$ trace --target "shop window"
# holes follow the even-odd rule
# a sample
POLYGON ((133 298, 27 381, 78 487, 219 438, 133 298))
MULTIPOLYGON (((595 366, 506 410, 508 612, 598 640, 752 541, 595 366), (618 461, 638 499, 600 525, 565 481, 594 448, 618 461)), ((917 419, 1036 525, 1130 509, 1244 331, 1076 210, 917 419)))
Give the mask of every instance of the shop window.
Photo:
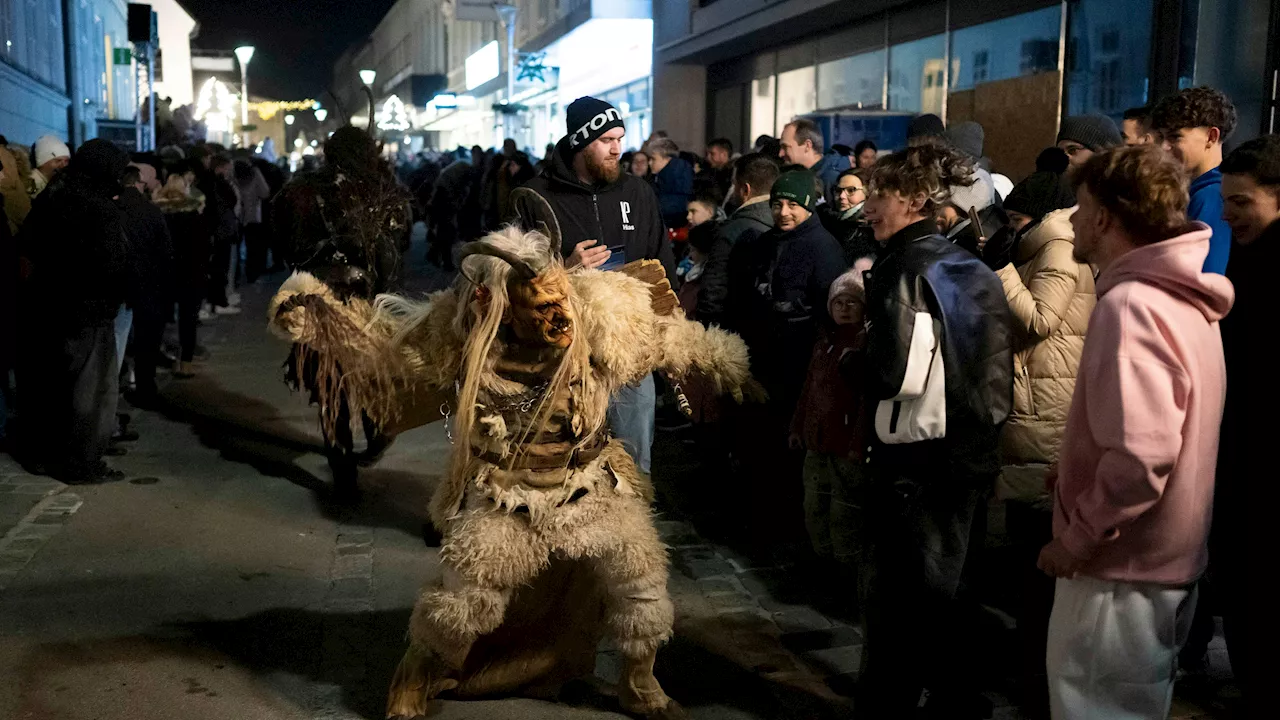
POLYGON ((1111 115, 1118 123, 1125 109, 1147 104, 1150 75, 1151 37, 1154 0, 1079 0, 1071 3, 1068 21, 1069 59, 1066 82, 1067 92, 1065 115, 1100 113, 1111 115))
POLYGON ((944 36, 941 34, 889 47, 889 85, 888 90, 890 110, 941 114, 945 89, 936 79, 941 76, 945 61, 946 48, 944 36))
POLYGON ((885 50, 879 50, 819 64, 817 70, 818 99, 817 106, 822 109, 832 109, 854 107, 865 109, 881 109, 883 104, 885 50))
POLYGON ((815 67, 810 66, 781 73, 777 76, 777 119, 774 127, 780 129, 796 117, 813 112, 816 108, 815 67))
POLYGON ((1056 69, 1060 28, 1060 8, 1055 6, 957 30, 952 33, 952 59, 951 92, 968 90, 978 85, 1056 69))
POLYGON ((761 135, 776 136, 775 117, 775 76, 752 80, 750 137, 752 141, 761 135))
POLYGON ((7 60, 13 61, 14 57, 15 11, 15 0, 0 0, 0 54, 7 60))

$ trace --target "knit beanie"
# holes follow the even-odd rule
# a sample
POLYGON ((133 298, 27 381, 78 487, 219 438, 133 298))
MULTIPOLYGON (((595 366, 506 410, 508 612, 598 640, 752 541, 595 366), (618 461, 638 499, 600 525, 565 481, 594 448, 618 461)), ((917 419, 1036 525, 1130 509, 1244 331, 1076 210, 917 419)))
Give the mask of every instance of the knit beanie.
POLYGON ((573 101, 566 110, 569 153, 576 153, 613 128, 624 128, 624 123, 620 112, 609 103, 590 96, 584 96, 573 101))
POLYGON ((38 167, 57 158, 70 158, 71 152, 67 145, 55 136, 51 135, 44 135, 37 139, 33 146, 32 151, 35 166, 38 167))
POLYGON ((1056 142, 1074 141, 1095 152, 1123 145, 1123 138, 1114 121, 1108 116, 1096 114, 1067 117, 1062 122, 1056 142))
POLYGON ((971 178, 975 181, 969 186, 958 185, 949 187, 949 203, 961 208, 962 214, 966 214, 971 207, 980 212, 995 203, 995 193, 994 186, 990 173, 980 168, 976 168, 971 178))
POLYGON ((818 198, 815 193, 815 176, 807 170, 793 170, 781 174, 772 186, 770 197, 771 202, 780 199, 786 199, 802 205, 811 212, 815 209, 818 198))
POLYGON ((830 316, 834 316, 834 302, 839 295, 851 295, 861 302, 865 302, 864 272, 869 269, 870 262, 860 258, 853 268, 838 276, 831 286, 829 292, 827 309, 830 316))
POLYGON ((946 140, 952 147, 974 159, 981 158, 983 154, 984 136, 984 130, 979 123, 972 121, 965 121, 954 125, 945 132, 946 140))
POLYGON ((933 114, 925 114, 913 118, 909 123, 907 129, 907 136, 908 140, 918 137, 925 136, 940 136, 944 135, 945 129, 942 119, 938 116, 933 114))

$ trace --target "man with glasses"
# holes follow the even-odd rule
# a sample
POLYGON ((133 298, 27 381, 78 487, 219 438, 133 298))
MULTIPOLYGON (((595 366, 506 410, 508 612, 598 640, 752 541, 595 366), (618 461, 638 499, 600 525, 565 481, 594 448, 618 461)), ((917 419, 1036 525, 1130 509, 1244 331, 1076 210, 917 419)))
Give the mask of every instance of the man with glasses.
POLYGON ((840 173, 832 190, 832 202, 818 207, 821 223, 840 244, 846 265, 851 267, 856 260, 866 257, 875 258, 877 247, 870 227, 865 220, 863 209, 867 196, 861 171, 849 169, 840 173))

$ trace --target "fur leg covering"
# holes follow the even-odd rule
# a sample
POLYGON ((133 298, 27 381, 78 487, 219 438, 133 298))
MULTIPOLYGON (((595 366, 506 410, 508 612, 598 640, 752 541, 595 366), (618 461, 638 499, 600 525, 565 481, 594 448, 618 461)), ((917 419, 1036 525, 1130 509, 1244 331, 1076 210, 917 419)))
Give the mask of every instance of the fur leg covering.
POLYGON ((427 714, 429 702, 441 693, 459 686, 458 682, 450 677, 450 670, 442 665, 441 661, 435 656, 411 646, 402 658, 391 683, 386 711, 386 718, 411 718, 427 714))

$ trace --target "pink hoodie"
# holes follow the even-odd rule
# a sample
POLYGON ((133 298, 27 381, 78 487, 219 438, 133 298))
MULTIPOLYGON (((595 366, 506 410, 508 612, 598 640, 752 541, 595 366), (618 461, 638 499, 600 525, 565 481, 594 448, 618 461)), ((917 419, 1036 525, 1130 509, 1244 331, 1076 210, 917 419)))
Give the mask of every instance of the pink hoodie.
POLYGON ((1200 271, 1209 250, 1210 229, 1200 223, 1189 233, 1130 251, 1105 271, 1097 281, 1098 303, 1091 317, 1061 451, 1055 494, 1054 533, 1071 553, 1085 560, 1079 574, 1109 580, 1185 586, 1205 570, 1219 431, 1225 395, 1226 375, 1218 322, 1231 309, 1235 290, 1225 277, 1200 271))

